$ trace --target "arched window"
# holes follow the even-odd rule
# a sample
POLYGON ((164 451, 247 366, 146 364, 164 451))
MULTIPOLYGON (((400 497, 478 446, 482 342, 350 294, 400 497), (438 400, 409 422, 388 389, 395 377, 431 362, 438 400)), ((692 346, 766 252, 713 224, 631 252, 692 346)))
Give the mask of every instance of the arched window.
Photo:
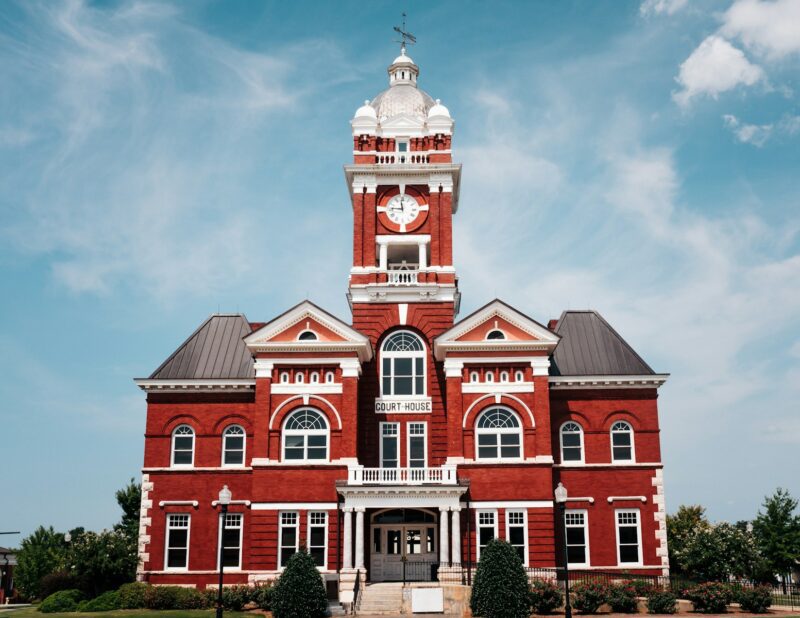
POLYGON ((493 372, 490 371, 485 374, 485 381, 489 383, 493 383, 494 381, 494 376, 493 372))
POLYGON ((189 466, 193 465, 195 432, 189 425, 180 425, 173 431, 172 438, 172 456, 171 460, 173 466, 189 466))
POLYGON ((479 382, 479 375, 477 371, 473 371, 470 375, 470 382, 475 383, 479 382))
POLYGON ((289 381, 289 373, 287 372, 282 372, 280 376, 280 382, 286 385, 289 381))
POLYGON ((298 372, 295 376, 295 383, 299 384, 304 383, 304 379, 305 377, 303 373, 302 372, 298 372))
POLYGON ((421 396, 426 394, 425 365, 425 347, 419 337, 409 331, 400 331, 392 334, 384 342, 381 354, 382 396, 421 396))
POLYGON ((524 375, 523 371, 522 371, 517 370, 515 374, 515 381, 518 382, 523 382, 524 380, 524 375))
POLYGON ((504 383, 509 382, 509 373, 506 371, 502 371, 500 374, 500 382, 504 383))
POLYGON ((310 330, 306 330, 301 332, 298 336, 298 341, 313 341, 318 340, 317 334, 310 330))
POLYGON ((231 425, 226 428, 223 433, 223 458, 222 462, 223 466, 240 466, 245 464, 245 445, 246 435, 244 430, 241 426, 235 425, 231 425))
POLYGON ((507 339, 505 335, 501 330, 497 329, 492 329, 494 330, 489 331, 486 336, 486 340, 502 340, 507 339))
POLYGON ((521 445, 522 441, 522 429, 520 421, 512 411, 503 407, 491 407, 480 414, 476 425, 477 459, 519 459, 522 455, 521 445))
POLYGON ((319 373, 317 372, 312 372, 310 376, 310 382, 313 383, 318 383, 319 381, 319 373))
POLYGON ((583 445, 583 431, 580 425, 572 421, 564 423, 561 427, 561 457, 562 463, 567 462, 584 462, 583 445))
POLYGON ((627 422, 619 421, 613 424, 611 431, 612 462, 634 461, 633 434, 633 430, 627 422))
POLYGON ((334 383, 334 372, 330 371, 326 373, 325 378, 325 382, 329 384, 334 383))
POLYGON ((287 419, 284 425, 283 436, 283 460, 304 461, 327 460, 328 456, 328 439, 329 431, 327 422, 323 414, 312 408, 300 408, 292 413, 287 419))

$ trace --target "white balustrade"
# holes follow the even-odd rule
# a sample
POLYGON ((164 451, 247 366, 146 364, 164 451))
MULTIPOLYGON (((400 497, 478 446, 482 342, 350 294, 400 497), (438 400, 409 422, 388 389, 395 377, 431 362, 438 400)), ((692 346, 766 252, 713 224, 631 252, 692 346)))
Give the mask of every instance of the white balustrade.
POLYGON ((405 285, 416 285, 418 282, 418 270, 390 270, 386 273, 388 274, 388 284, 400 286, 405 285))
POLYGON ((444 465, 440 467, 391 468, 373 468, 353 467, 349 469, 349 485, 421 485, 425 484, 452 485, 457 484, 456 466, 450 465, 444 465))

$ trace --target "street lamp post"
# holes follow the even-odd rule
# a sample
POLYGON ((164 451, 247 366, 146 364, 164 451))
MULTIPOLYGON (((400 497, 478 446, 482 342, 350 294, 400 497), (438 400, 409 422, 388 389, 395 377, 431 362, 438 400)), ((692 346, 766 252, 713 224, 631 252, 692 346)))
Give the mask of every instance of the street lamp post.
POLYGON ((554 492, 555 496, 555 501, 559 506, 562 516, 564 536, 564 561, 565 583, 565 618, 572 618, 572 610, 570 602, 569 577, 568 566, 569 559, 568 552, 567 537, 566 514, 567 490, 560 481, 554 492))
POLYGON ((218 552, 219 550, 219 583, 216 610, 216 618, 222 618, 223 614, 223 600, 222 596, 223 586, 224 560, 224 546, 223 548, 225 529, 225 522, 229 504, 231 503, 232 493, 225 484, 219 493, 218 499, 218 503, 221 508, 220 514, 221 520, 219 543, 218 552))

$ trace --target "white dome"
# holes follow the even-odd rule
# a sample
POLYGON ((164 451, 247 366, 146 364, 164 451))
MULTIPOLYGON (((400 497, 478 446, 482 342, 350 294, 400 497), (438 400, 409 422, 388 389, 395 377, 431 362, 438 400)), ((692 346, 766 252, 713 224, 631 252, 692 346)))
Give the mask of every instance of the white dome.
POLYGON ((450 114, 448 108, 441 104, 440 99, 436 99, 435 104, 429 109, 428 114, 428 118, 437 117, 445 117, 450 118, 450 114))
POLYGON ((392 65, 399 64, 414 64, 413 60, 408 56, 406 55, 403 49, 400 56, 396 57, 392 64, 392 65))
POLYGON ((380 121, 402 114, 424 118, 428 117, 428 112, 434 105, 433 99, 426 93, 413 85, 400 83, 394 85, 377 96, 371 103, 380 121))
POLYGON ((367 118, 376 119, 377 117, 375 109, 370 104, 370 100, 365 100, 364 105, 359 108, 356 112, 354 118, 367 118))

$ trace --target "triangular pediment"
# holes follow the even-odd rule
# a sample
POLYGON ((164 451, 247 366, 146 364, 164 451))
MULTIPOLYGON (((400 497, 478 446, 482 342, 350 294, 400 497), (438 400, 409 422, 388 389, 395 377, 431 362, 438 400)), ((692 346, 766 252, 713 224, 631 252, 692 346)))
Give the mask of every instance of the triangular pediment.
POLYGON ((252 350, 259 352, 306 352, 311 351, 352 350, 357 351, 361 360, 368 360, 372 354, 371 344, 367 337, 339 319, 309 301, 304 301, 264 325, 246 337, 243 342, 252 350))
POLYGON ((400 114, 382 121, 380 124, 382 130, 417 129, 424 127, 425 121, 418 117, 405 114, 400 114))
POLYGON ((543 325, 502 301, 496 299, 471 314, 437 337, 435 341, 436 358, 443 359, 448 351, 463 350, 477 351, 481 350, 492 351, 552 351, 560 339, 558 335, 543 325))

